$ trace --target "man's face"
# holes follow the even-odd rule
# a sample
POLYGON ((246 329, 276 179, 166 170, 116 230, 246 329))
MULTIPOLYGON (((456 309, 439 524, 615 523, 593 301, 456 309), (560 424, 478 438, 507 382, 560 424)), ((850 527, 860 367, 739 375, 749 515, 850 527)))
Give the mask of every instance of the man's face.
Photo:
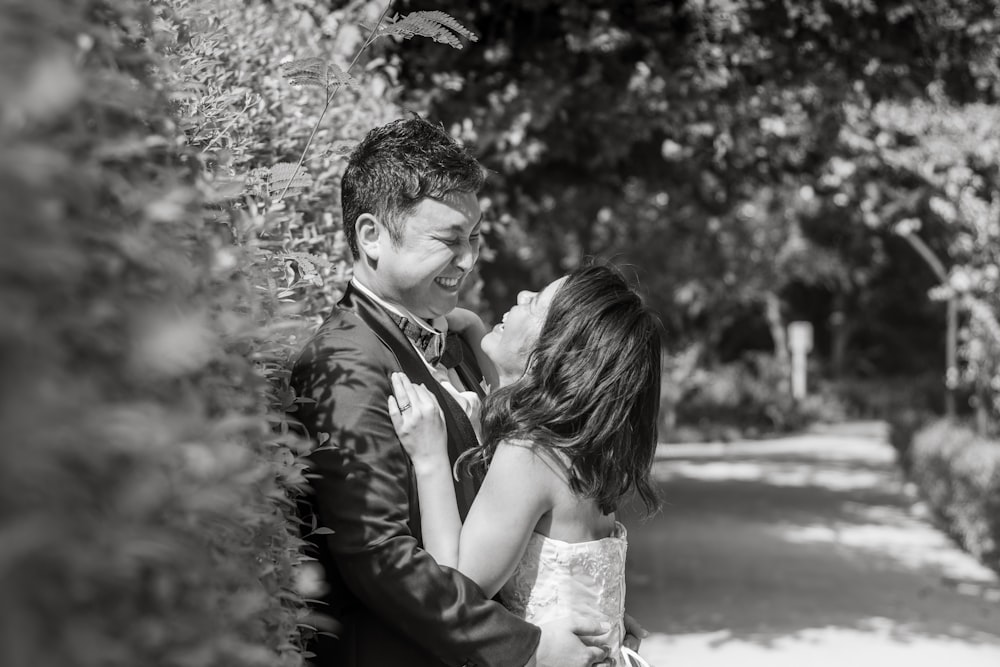
POLYGON ((418 317, 431 318, 445 315, 456 307, 462 282, 471 271, 479 255, 481 211, 477 196, 473 193, 453 192, 440 199, 424 198, 409 215, 404 215, 401 221, 402 239, 397 248, 386 233, 380 236, 380 255, 375 272, 383 297, 404 307, 418 317))

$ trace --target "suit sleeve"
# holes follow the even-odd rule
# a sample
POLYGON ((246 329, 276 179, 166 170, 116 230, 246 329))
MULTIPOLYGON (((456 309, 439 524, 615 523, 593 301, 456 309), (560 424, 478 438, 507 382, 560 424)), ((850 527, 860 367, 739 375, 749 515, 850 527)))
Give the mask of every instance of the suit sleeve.
POLYGON ((447 665, 526 665, 537 647, 540 629, 512 615, 499 604, 484 597, 476 584, 451 568, 440 567, 418 544, 409 527, 410 464, 392 426, 385 403, 390 391, 390 355, 375 338, 374 344, 342 330, 329 333, 305 352, 293 372, 293 384, 301 397, 315 399, 315 404, 302 406, 300 420, 314 437, 328 432, 330 442, 312 455, 314 499, 321 524, 333 530, 326 540, 346 585, 370 610, 447 665))

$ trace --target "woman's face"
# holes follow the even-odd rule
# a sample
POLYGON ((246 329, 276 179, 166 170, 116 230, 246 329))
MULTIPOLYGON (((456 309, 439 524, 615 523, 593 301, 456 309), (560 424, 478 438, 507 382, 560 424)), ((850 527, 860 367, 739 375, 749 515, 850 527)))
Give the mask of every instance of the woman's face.
POLYGON ((528 358, 537 341, 551 302, 554 295, 566 280, 565 276, 547 285, 541 292, 521 291, 517 297, 517 302, 503 317, 500 322, 481 341, 482 350, 495 364, 501 378, 501 385, 519 378, 525 371, 528 358))

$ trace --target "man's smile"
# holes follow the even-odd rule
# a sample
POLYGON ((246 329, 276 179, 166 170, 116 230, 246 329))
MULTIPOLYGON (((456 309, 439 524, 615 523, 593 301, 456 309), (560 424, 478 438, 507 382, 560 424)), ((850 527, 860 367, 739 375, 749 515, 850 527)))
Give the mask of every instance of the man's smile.
POLYGON ((463 276, 453 277, 454 278, 442 277, 434 278, 434 282, 445 289, 452 290, 456 289, 462 281, 463 276))

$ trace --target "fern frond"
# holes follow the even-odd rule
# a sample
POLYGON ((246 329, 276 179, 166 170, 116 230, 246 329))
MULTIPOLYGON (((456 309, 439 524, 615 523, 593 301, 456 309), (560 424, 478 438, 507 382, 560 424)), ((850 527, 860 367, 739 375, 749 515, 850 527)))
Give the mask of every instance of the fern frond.
POLYGON ((281 64, 280 69, 284 77, 294 86, 312 86, 327 89, 329 81, 329 65, 322 58, 311 57, 295 60, 281 64))
POLYGON ((473 42, 478 41, 478 36, 473 32, 465 27, 453 17, 446 13, 441 11, 430 11, 426 12, 417 12, 417 14, 422 14, 427 19, 436 22, 473 42))
POLYGON ((356 89, 360 86, 356 79, 335 64, 326 62, 320 58, 312 57, 291 61, 280 66, 283 76, 294 86, 310 86, 323 88, 329 91, 331 84, 344 85, 356 89))
POLYGON ((359 89, 359 85, 356 79, 349 74, 334 63, 328 63, 328 77, 340 85, 345 85, 355 90, 359 89))
POLYGON ((390 19, 379 27, 375 37, 398 36, 407 39, 417 36, 428 37, 439 43, 443 43, 461 50, 464 46, 458 37, 464 37, 472 41, 477 41, 478 37, 448 14, 440 11, 419 11, 410 13, 401 18, 397 16, 390 19))
POLYGON ((286 195, 292 195, 300 193, 303 189, 311 185, 311 179, 303 166, 297 169, 295 164, 288 162, 274 164, 269 170, 268 191, 270 196, 274 197, 283 192, 287 188, 286 195))

